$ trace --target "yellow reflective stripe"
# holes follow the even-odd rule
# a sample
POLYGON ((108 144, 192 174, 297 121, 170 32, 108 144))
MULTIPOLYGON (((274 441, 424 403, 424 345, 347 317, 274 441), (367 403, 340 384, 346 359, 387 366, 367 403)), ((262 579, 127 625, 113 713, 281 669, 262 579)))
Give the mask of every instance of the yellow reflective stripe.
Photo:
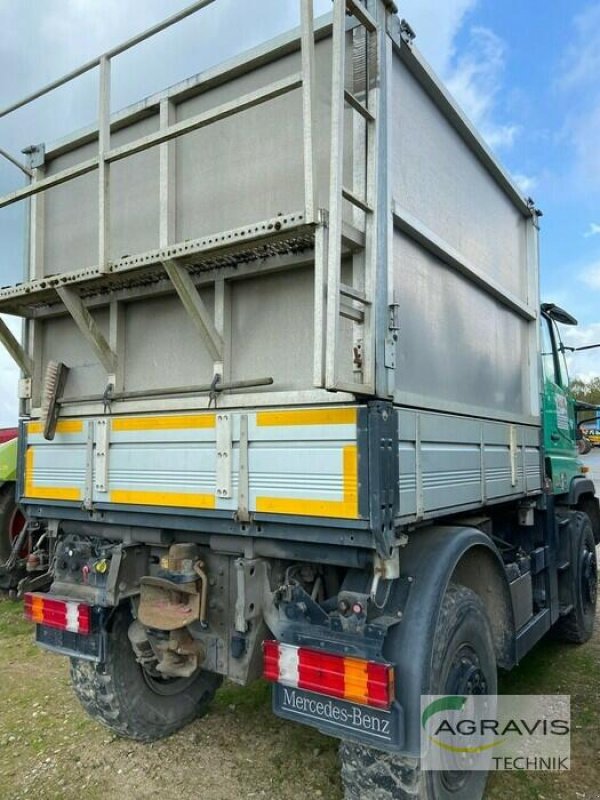
POLYGON ((358 517, 358 454, 356 445, 349 445, 344 447, 343 452, 344 486, 344 504, 353 510, 352 517, 358 517))
POLYGON ((39 499, 77 501, 81 500, 81 492, 78 488, 66 487, 42 486, 35 486, 33 482, 34 472, 34 452, 33 447, 29 446, 26 451, 25 462, 25 497, 39 499))
POLYGON ((352 406, 347 408, 315 409, 308 409, 284 411, 257 412, 256 416, 257 426, 288 426, 299 425, 356 424, 357 418, 357 408, 352 406))
POLYGON ((138 505, 169 506, 173 506, 189 508, 199 508, 214 509, 216 504, 214 495, 207 494, 179 493, 152 491, 114 490, 110 492, 110 502, 124 504, 138 505))
POLYGON ((112 431, 118 431, 168 430, 189 429, 206 429, 215 427, 215 414, 202 414, 198 415, 156 416, 117 418, 112 419, 112 431))
MULTIPOLYGON (((83 420, 59 420, 56 427, 56 433, 69 434, 81 433, 83 430, 83 420)), ((29 422, 27 425, 27 434, 42 434, 44 429, 42 422, 29 422)))
POLYGON ((368 698, 368 666, 367 662, 355 659, 348 658, 344 658, 344 699, 364 703, 368 698))
POLYGON ((313 499, 258 497, 256 501, 256 511, 266 513, 273 513, 342 518, 358 518, 358 482, 357 445, 348 445, 343 448, 343 501, 332 501, 313 499))

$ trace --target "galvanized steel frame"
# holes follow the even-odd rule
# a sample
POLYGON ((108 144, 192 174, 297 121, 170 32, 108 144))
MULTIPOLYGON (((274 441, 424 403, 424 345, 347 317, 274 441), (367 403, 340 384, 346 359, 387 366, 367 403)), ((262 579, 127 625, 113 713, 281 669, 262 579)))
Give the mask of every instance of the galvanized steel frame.
MULTIPOLYGON (((338 166, 331 176, 329 210, 315 208, 315 167, 313 130, 315 31, 312 0, 300 0, 301 18, 300 33, 280 37, 277 43, 251 52, 249 66, 267 62, 270 53, 301 49, 301 71, 263 89, 179 123, 173 123, 174 97, 223 80, 224 75, 244 72, 244 57, 137 105, 134 111, 110 116, 110 59, 213 2, 201 0, 26 98, 0 110, 0 118, 95 67, 99 67, 99 128, 53 148, 51 158, 79 142, 98 139, 98 156, 46 178, 43 166, 32 169, 30 185, 0 199, 0 208, 30 197, 31 224, 29 242, 30 283, 0 291, 0 302, 7 311, 34 318, 55 315, 60 305, 14 310, 18 298, 40 292, 40 303, 45 289, 55 292, 58 286, 73 286, 135 271, 220 247, 229 250, 226 239, 237 238, 236 251, 253 241, 252 231, 242 228, 180 245, 174 242, 174 140, 183 134, 297 89, 302 88, 305 208, 283 219, 262 221, 259 236, 279 238, 300 230, 314 241, 315 297, 314 391, 303 394, 320 402, 331 402, 330 390, 347 394, 389 396, 393 387, 387 383, 392 372, 380 357, 375 365, 375 340, 381 345, 388 335, 388 307, 392 304, 389 249, 394 225, 400 228, 526 320, 537 319, 537 285, 531 269, 527 303, 510 295, 482 274, 395 204, 389 215, 385 153, 388 146, 388 116, 392 48, 396 48, 406 66, 439 106, 516 207, 533 222, 527 235, 528 262, 537 259, 537 226, 534 212, 422 60, 398 32, 398 21, 388 16, 396 10, 388 0, 335 0, 333 32, 332 159, 338 166), (160 249, 109 264, 107 257, 108 205, 111 163, 158 145, 160 154, 160 249), (43 279, 43 191, 98 168, 99 214, 98 266, 43 279), (379 81, 365 103, 344 88, 345 31, 360 25, 377 39, 379 81), (343 129, 343 114, 346 104, 364 121, 374 140, 368 147, 367 197, 343 186, 341 161, 343 129), (364 329, 364 369, 357 382, 341 382, 338 376, 338 341, 341 315, 354 321, 355 330, 364 329), (151 105, 160 107, 160 131, 118 148, 110 148, 110 130, 148 112, 151 105), (364 288, 342 284, 340 273, 342 247, 366 261, 364 288), (341 220, 342 202, 349 202, 366 215, 364 232, 341 220), (355 16, 349 23, 345 13, 355 16)), ((211 335, 203 336, 218 372, 227 380, 229 359, 218 348, 228 310, 228 270, 224 268, 215 280, 215 325, 211 335)), ((110 357, 103 366, 122 373, 119 332, 123 328, 120 299, 166 291, 174 285, 167 280, 154 288, 117 289, 110 299, 110 357)), ((40 338, 32 321, 26 334, 27 350, 10 341, 0 328, 0 336, 26 376, 39 369, 40 338)), ((203 322, 190 287, 208 281, 204 276, 191 276, 186 295, 193 320, 203 322)), ((535 361, 537 340, 536 325, 531 325, 530 360, 535 361)), ((86 296, 77 307, 81 311, 103 302, 86 296)), ((294 259, 276 257, 274 268, 285 269, 294 259)), ((537 381, 531 372, 532 409, 537 401, 537 381)), ((252 263, 237 270, 235 277, 254 272, 252 263)), ((317 36, 328 35, 329 25, 319 25, 317 36)), ((105 352, 104 343, 95 340, 95 351, 105 352)), ((82 324, 86 314, 78 313, 80 330, 88 326, 82 324)))
MULTIPOLYGON (((292 216, 292 228, 300 227, 307 232, 317 220, 315 189, 315 159, 313 143, 315 39, 313 0, 299 0, 301 67, 300 71, 260 89, 178 123, 173 121, 173 103, 167 98, 160 100, 160 130, 119 147, 111 148, 111 64, 114 57, 211 4, 215 0, 200 0, 178 13, 96 58, 32 94, 0 110, 0 119, 96 67, 99 71, 98 155, 45 178, 42 169, 22 168, 30 178, 29 185, 0 198, 0 209, 20 201, 32 198, 31 205, 29 241, 29 284, 4 292, 4 300, 49 288, 55 289, 64 306, 92 347, 108 374, 108 382, 114 384, 119 360, 115 351, 120 348, 116 318, 119 313, 118 301, 110 303, 111 345, 101 335, 75 287, 67 288, 68 284, 79 284, 112 272, 138 268, 146 263, 162 264, 214 361, 214 372, 222 377, 229 367, 223 363, 224 344, 220 333, 213 324, 186 269, 175 262, 176 257, 204 249, 213 250, 225 241, 240 240, 253 231, 223 232, 198 243, 197 249, 187 242, 178 247, 174 242, 174 153, 170 143, 181 136, 298 89, 302 90, 304 181, 305 209, 292 216), (46 281, 43 277, 41 236, 44 191, 98 170, 98 266, 74 271, 46 281), (110 244, 110 164, 159 145, 159 239, 161 250, 113 264, 109 262, 110 244)), ((0 338, 26 376, 33 374, 31 358, 4 326, 0 326, 0 338)), ((221 284, 216 296, 215 316, 222 330, 227 311, 228 291, 221 284)), ((278 234, 282 227, 282 219, 271 222, 260 222, 250 227, 270 237, 278 234)), ((28 331, 25 339, 35 341, 35 333, 28 331)))

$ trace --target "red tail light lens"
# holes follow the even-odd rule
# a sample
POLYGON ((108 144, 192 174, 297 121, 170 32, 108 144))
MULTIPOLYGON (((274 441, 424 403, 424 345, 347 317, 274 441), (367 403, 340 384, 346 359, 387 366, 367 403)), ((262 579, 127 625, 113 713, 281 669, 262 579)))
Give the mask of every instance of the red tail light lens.
POLYGON ((40 593, 25 593, 24 598, 24 617, 34 623, 42 625, 85 635, 90 634, 92 629, 92 608, 85 604, 70 600, 61 599, 40 593))
POLYGON ((267 680, 302 689, 382 709, 389 709, 394 699, 394 670, 391 665, 354 658, 345 657, 325 652, 280 643, 272 639, 263 643, 264 663, 263 675, 267 680))

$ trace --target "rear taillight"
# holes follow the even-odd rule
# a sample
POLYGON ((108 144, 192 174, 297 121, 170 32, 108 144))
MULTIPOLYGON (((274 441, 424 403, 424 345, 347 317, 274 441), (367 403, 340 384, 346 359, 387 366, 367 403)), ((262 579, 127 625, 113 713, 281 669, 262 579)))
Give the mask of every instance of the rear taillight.
POLYGON ((264 664, 263 675, 268 680, 287 686, 294 687, 378 708, 389 709, 394 699, 394 670, 391 665, 359 659, 340 656, 320 651, 280 643, 273 640, 263 642, 264 664))
POLYGON ((92 626, 92 608, 85 604, 75 601, 59 599, 51 596, 39 593, 25 593, 24 598, 24 612, 25 618, 34 623, 50 627, 86 635, 90 634, 92 626))

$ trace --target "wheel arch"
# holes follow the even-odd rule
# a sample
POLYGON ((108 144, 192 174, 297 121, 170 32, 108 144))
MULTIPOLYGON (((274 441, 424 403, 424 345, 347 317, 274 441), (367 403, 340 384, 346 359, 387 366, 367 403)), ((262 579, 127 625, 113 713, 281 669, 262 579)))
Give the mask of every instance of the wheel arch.
POLYGON ((583 476, 577 476, 572 479, 569 487, 568 498, 568 505, 573 506, 577 506, 579 501, 583 496, 588 495, 595 496, 595 486, 592 480, 583 476))
POLYGON ((498 666, 504 669, 510 669, 515 664, 514 643, 515 629, 512 602, 508 583, 503 566, 498 556, 491 548, 476 544, 463 553, 450 579, 471 589, 479 596, 484 605, 491 624, 498 666))
POLYGON ((400 616, 402 621, 389 630, 383 653, 395 665, 397 698, 403 708, 405 723, 405 742, 402 751, 405 755, 420 756, 420 696, 429 692, 432 647, 442 599, 451 580, 462 583, 480 596, 490 618, 499 666, 508 668, 514 664, 514 621, 510 592, 500 556, 491 539, 478 529, 459 526, 433 526, 412 534, 406 547, 401 553, 400 583, 409 588, 402 601, 389 611, 400 616))
POLYGON ((595 543, 600 545, 600 504, 595 492, 595 487, 594 483, 591 479, 582 477, 575 477, 571 482, 568 496, 567 503, 571 508, 581 511, 587 514, 591 522, 595 543))

